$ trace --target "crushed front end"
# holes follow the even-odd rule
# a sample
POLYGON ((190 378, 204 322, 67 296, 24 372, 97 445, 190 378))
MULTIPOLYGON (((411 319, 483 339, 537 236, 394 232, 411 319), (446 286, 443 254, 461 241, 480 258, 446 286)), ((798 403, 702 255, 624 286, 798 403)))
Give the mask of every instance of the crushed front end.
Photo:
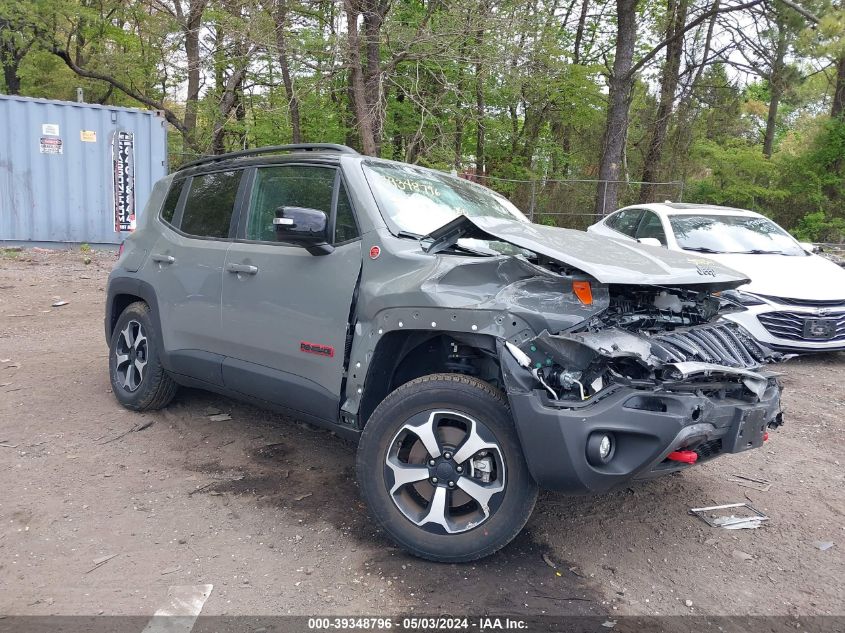
POLYGON ((542 487, 578 494, 603 492, 632 479, 646 478, 674 472, 723 454, 759 448, 768 437, 768 429, 781 425, 780 386, 775 375, 763 367, 780 356, 755 341, 740 325, 719 318, 725 307, 713 286, 666 287, 599 284, 589 280, 573 280, 573 294, 596 309, 592 316, 577 326, 553 334, 547 330, 523 342, 503 342, 500 358, 512 412, 531 473, 542 487))

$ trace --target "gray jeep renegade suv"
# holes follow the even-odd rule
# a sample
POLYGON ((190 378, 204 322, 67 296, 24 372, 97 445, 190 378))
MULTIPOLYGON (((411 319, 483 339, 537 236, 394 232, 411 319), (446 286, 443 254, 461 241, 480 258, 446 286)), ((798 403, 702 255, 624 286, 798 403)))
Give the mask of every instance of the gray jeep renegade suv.
POLYGON ((761 447, 770 427, 781 424, 780 386, 762 366, 775 356, 733 323, 718 317, 733 307, 718 293, 747 282, 741 275, 709 260, 564 229, 533 225, 505 198, 478 185, 432 170, 363 156, 344 146, 316 144, 275 147, 218 156, 192 163, 160 181, 109 279, 105 323, 114 396, 127 408, 139 411, 166 407, 180 385, 203 388, 280 410, 357 440, 357 477, 371 514, 398 543, 413 554, 438 561, 470 561, 497 551, 520 531, 532 511, 539 486, 574 494, 599 493, 633 480, 675 472, 719 455, 761 447))

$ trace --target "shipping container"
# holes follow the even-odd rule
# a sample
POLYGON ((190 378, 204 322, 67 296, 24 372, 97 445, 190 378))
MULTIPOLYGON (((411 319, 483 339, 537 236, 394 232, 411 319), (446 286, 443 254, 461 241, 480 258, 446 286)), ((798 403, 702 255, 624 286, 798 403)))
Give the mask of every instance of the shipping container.
POLYGON ((0 95, 0 242, 119 244, 134 228, 137 214, 141 214, 155 182, 167 173, 167 132, 165 118, 156 111, 0 95))

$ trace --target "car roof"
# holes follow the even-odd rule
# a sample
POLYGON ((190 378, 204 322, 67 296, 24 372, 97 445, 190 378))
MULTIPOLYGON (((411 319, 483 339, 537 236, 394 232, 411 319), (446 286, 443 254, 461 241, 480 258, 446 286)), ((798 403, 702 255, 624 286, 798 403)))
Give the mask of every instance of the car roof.
POLYGON ((638 209, 645 209, 650 210, 662 215, 698 215, 702 214, 711 215, 739 216, 758 217, 765 217, 760 214, 752 211, 730 207, 709 204, 691 203, 679 203, 667 201, 662 203, 651 203, 630 205, 619 210, 638 209))

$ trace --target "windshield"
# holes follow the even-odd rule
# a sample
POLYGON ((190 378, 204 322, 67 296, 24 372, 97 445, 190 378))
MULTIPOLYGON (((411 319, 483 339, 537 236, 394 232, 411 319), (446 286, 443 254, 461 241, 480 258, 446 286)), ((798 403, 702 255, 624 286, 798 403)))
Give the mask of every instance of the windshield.
POLYGON ((365 174, 381 211, 398 230, 420 236, 426 235, 462 214, 471 217, 480 216, 528 222, 527 218, 512 204, 502 196, 481 186, 460 178, 432 170, 401 164, 366 162, 364 166, 365 174))
POLYGON ((669 216, 669 221, 679 246, 685 250, 715 253, 747 253, 760 254, 773 253, 794 256, 807 255, 797 242, 783 229, 767 218, 752 216, 699 215, 677 214, 669 216))

